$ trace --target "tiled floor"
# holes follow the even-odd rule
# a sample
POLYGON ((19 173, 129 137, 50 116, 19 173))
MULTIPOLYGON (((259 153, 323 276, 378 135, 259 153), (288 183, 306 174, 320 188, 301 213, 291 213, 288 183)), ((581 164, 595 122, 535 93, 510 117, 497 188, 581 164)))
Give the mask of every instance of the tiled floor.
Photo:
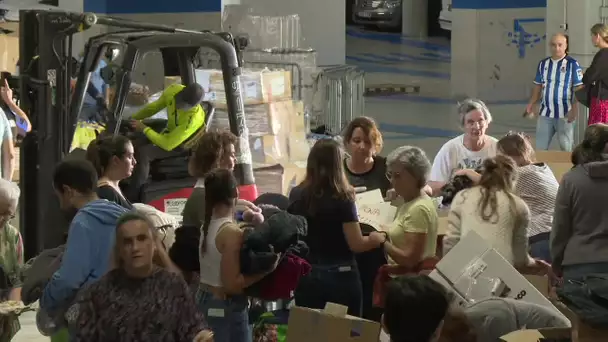
MULTIPOLYGON (((446 140, 460 133, 455 110, 455 102, 450 97, 449 79, 450 67, 450 49, 448 40, 438 39, 418 40, 401 38, 398 35, 364 31, 350 27, 347 31, 347 63, 361 66, 366 72, 366 82, 368 86, 383 84, 420 85, 420 94, 367 98, 365 114, 374 118, 380 123, 385 142, 385 153, 401 145, 416 145, 422 147, 432 158, 446 140)), ((490 134, 498 137, 511 130, 522 131, 534 135, 535 122, 521 118, 525 103, 520 104, 511 104, 487 103, 495 119, 490 128, 490 134)), ((21 342, 32 342, 49 340, 37 334, 33 312, 22 315, 23 328, 14 341, 21 342)))

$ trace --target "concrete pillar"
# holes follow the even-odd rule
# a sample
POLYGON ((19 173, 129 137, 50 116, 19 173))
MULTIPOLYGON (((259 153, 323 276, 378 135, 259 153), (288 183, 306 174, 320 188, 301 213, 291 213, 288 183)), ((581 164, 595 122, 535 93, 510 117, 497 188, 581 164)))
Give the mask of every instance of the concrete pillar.
POLYGON ((546 38, 545 33, 546 0, 453 0, 451 82, 452 94, 472 96, 488 101, 521 101, 528 98, 531 90, 536 66, 545 55, 546 38))
POLYGON ((402 0, 402 36, 421 38, 427 37, 428 33, 427 27, 428 25, 427 21, 428 17, 427 15, 428 9, 428 0, 402 0))

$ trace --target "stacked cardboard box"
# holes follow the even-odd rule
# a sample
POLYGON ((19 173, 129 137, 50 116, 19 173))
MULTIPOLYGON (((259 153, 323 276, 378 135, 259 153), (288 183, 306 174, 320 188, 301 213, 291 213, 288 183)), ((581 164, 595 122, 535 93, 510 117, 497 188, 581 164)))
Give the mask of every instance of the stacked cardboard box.
MULTIPOLYGON (((247 127, 249 134, 249 142, 257 185, 260 193, 270 192, 287 194, 292 187, 301 181, 305 170, 305 164, 310 148, 306 138, 306 130, 303 103, 292 99, 291 73, 284 71, 252 70, 244 70, 240 80, 240 85, 247 127)), ((206 70, 198 69, 196 73, 197 82, 202 85, 206 92, 205 100, 211 102, 216 108, 215 115, 209 124, 211 129, 229 129, 229 119, 227 110, 224 83, 221 71, 217 70, 206 70)), ((175 83, 180 82, 179 77, 166 77, 165 86, 175 83)))
MULTIPOLYGON (((263 167, 306 160, 309 152, 309 145, 306 140, 306 130, 304 118, 304 107, 302 102, 292 100, 291 72, 283 71, 253 70, 245 69, 240 78, 241 93, 245 108, 245 117, 249 134, 253 162, 256 167, 263 167)), ((220 70, 206 69, 197 69, 196 74, 197 82, 202 85, 206 93, 205 99, 213 104, 216 108, 215 116, 209 124, 211 129, 229 129, 229 120, 226 105, 224 81, 220 70)), ((175 83, 180 82, 180 77, 166 77, 165 86, 175 83)))

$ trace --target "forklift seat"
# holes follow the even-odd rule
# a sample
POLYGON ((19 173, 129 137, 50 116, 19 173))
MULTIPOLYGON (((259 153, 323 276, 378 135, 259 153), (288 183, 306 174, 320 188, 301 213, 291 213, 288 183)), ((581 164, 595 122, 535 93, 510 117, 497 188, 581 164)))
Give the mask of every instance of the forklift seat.
MULTIPOLYGON (((189 151, 181 146, 172 151, 168 156, 152 161, 150 165, 150 176, 152 180, 157 181, 171 179, 180 179, 189 177, 188 170, 188 165, 189 151)), ((207 132, 212 121, 215 111, 215 107, 209 102, 206 101, 201 103, 206 114, 204 125, 200 128, 206 132, 207 132)), ((201 131, 199 130, 192 135, 188 140, 197 135, 201 131)))

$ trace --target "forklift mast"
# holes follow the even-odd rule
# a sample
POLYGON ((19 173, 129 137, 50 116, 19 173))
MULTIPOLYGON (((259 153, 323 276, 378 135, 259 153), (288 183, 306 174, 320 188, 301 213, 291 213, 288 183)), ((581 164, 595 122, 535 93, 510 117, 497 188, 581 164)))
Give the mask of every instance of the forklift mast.
POLYGON ((62 216, 52 185, 52 170, 57 163, 72 156, 68 155, 90 80, 100 61, 109 49, 118 48, 122 50, 122 61, 116 66, 115 79, 117 80, 114 99, 110 106, 110 115, 107 128, 117 134, 126 100, 136 66, 146 52, 160 50, 166 76, 180 76, 184 85, 196 82, 194 64, 200 48, 210 48, 219 54, 222 67, 230 129, 239 139, 239 157, 234 171, 242 193, 248 193, 251 200, 257 196, 253 172, 239 79, 241 72, 239 55, 241 47, 247 46, 247 41, 242 38, 235 38, 229 33, 185 30, 163 25, 150 24, 95 15, 57 11, 35 10, 21 10, 20 15, 20 88, 22 109, 29 114, 33 127, 32 132, 25 137, 21 145, 20 172, 20 184, 22 192, 20 210, 21 226, 27 258, 33 257, 43 249, 55 247, 63 243, 67 232, 68 220, 62 216), (97 35, 87 42, 73 93, 70 86, 71 80, 76 71, 72 62, 72 36, 95 25, 100 25, 127 30, 97 35))

